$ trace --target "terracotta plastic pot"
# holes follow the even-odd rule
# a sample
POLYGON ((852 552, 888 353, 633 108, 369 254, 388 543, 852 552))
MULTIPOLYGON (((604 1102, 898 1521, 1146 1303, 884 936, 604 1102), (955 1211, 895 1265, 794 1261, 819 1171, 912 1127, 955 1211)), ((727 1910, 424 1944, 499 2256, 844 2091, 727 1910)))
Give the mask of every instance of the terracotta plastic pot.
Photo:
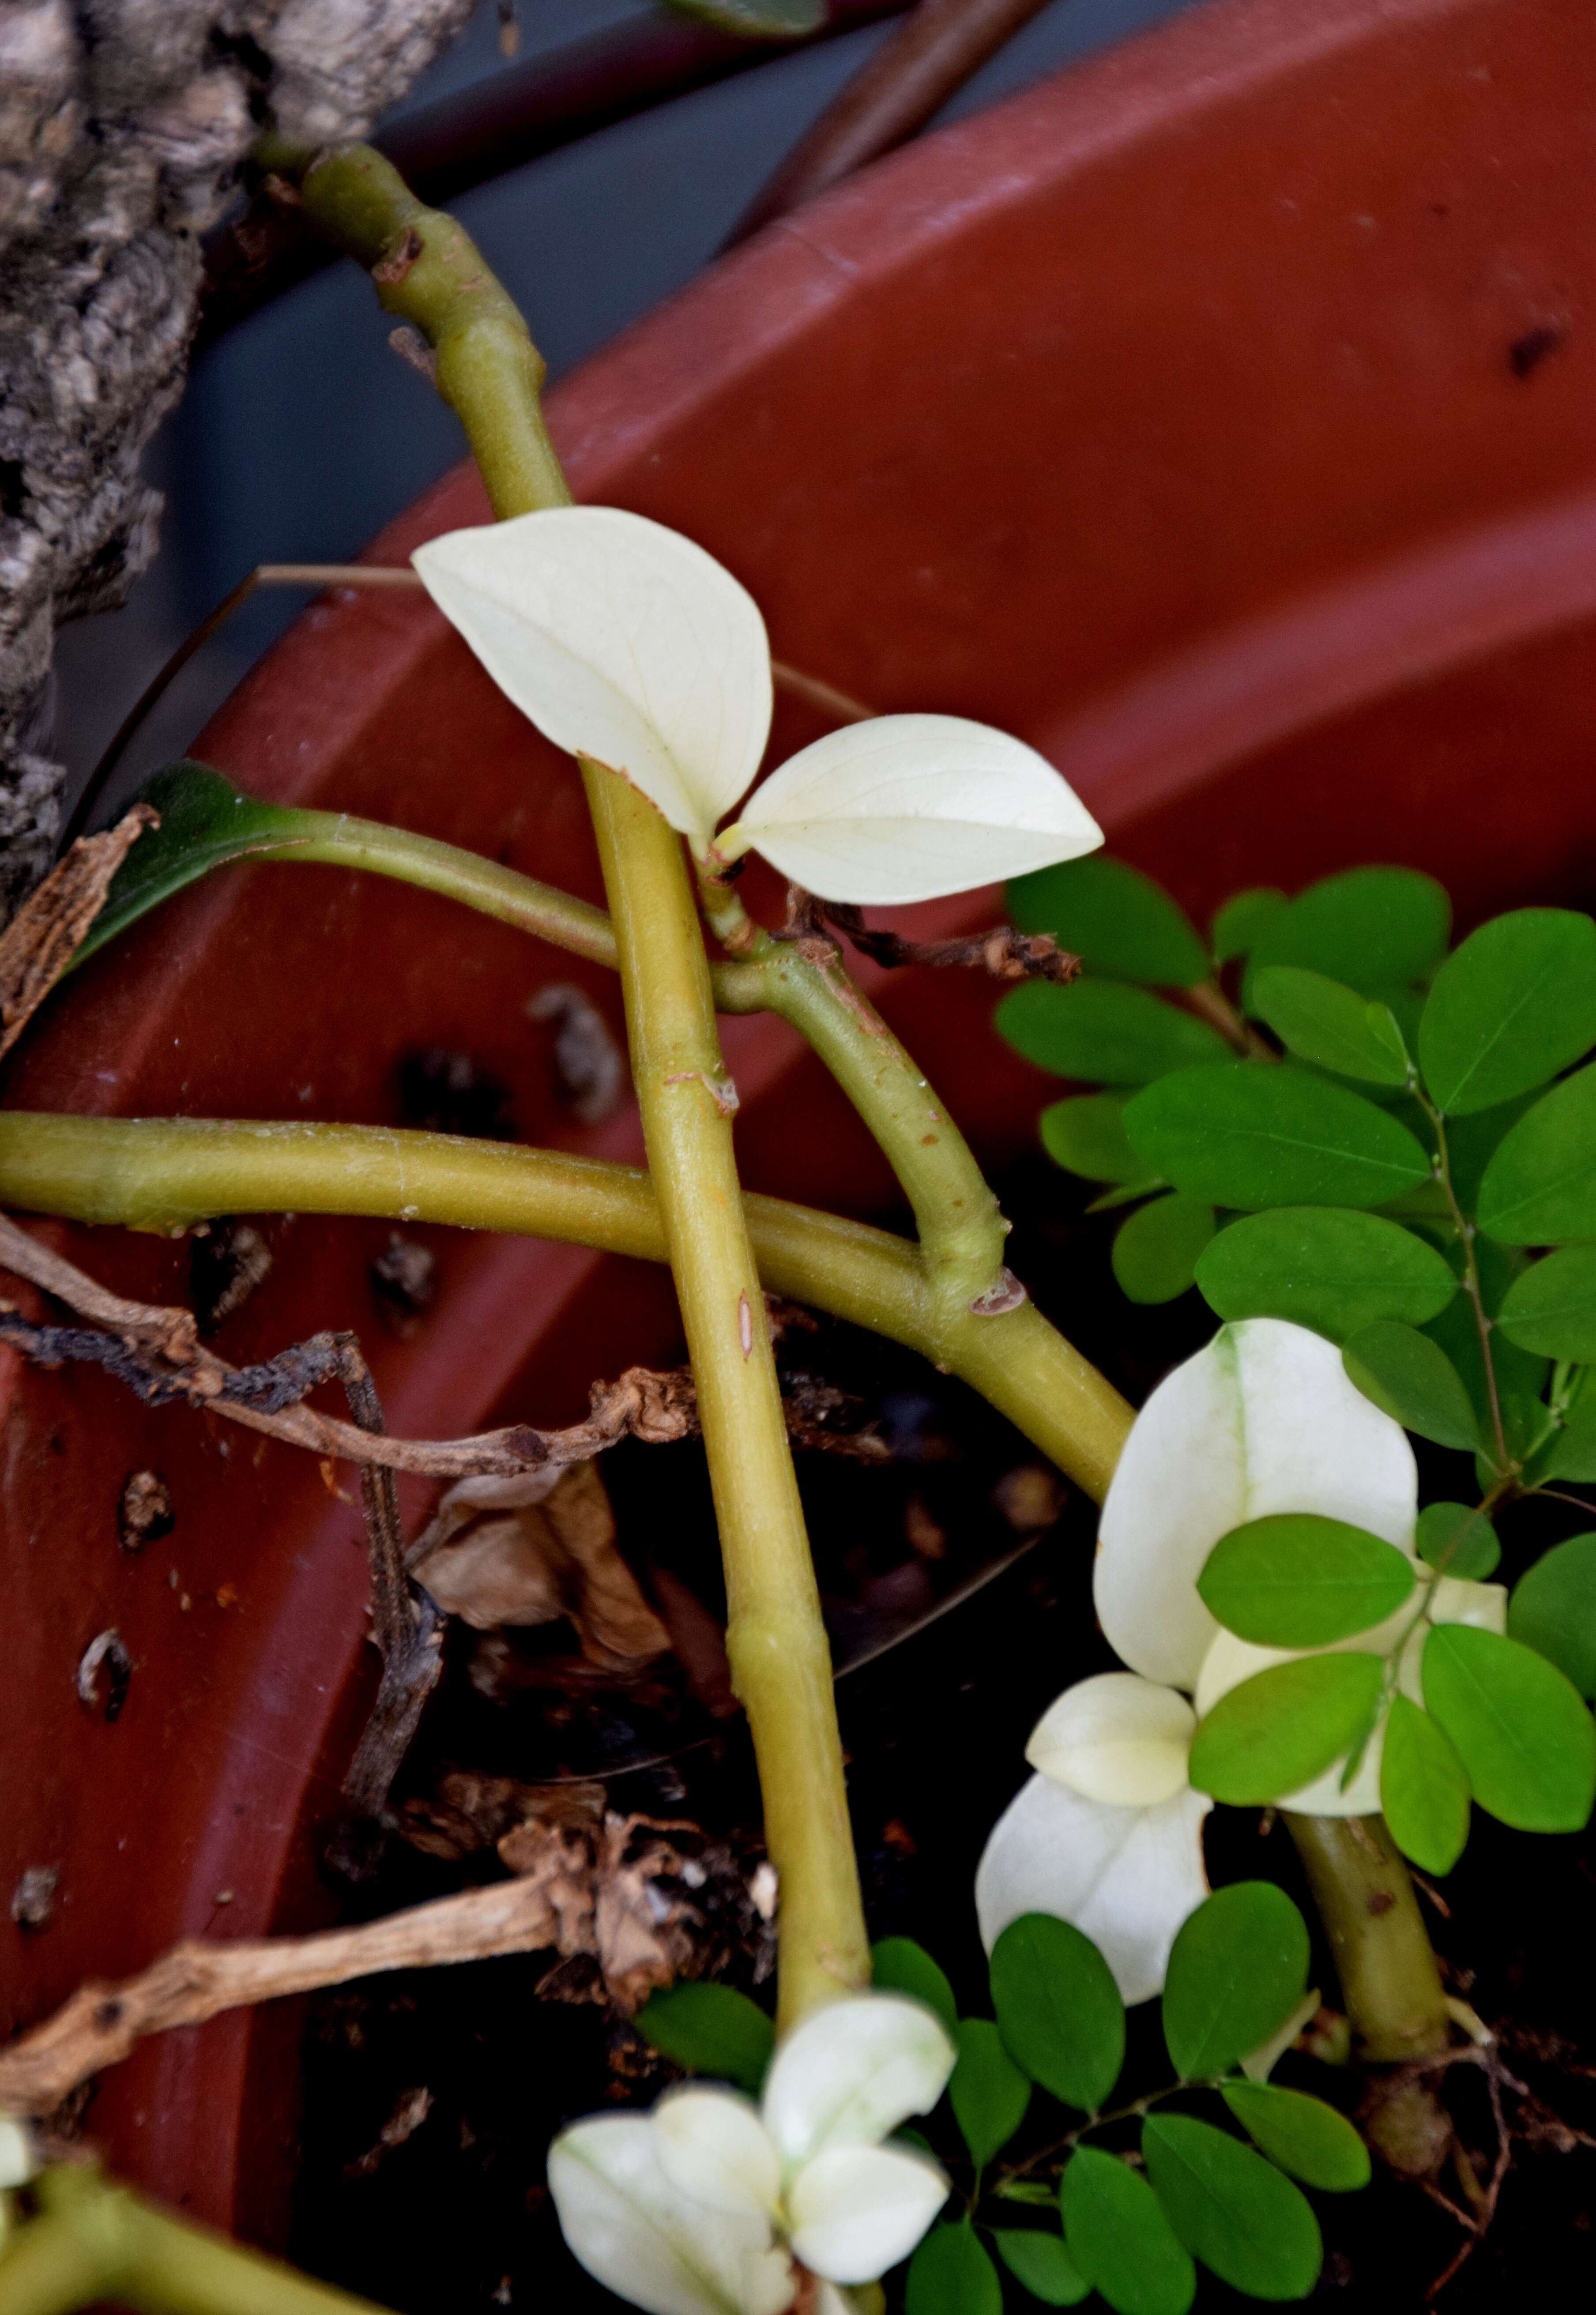
MULTIPOLYGON (((878 704, 988 717, 1036 741, 1072 776, 1121 849, 1199 910, 1246 882, 1294 883, 1369 856, 1421 864, 1449 881, 1466 918, 1526 894, 1588 899, 1596 819, 1596 246, 1584 206, 1596 22, 1583 0, 1228 0, 896 157, 736 255, 560 389, 552 421, 579 496, 634 507, 699 537, 758 595, 780 656, 878 704)), ((175 1410, 149 1412, 94 1372, 19 1370, 7 1353, 4 1521, 12 1673, 0 1695, 5 1891, 31 1866, 61 1871, 49 1926, 6 1929, 6 2027, 35 2019, 86 1974, 130 1971, 182 1933, 252 1934, 323 1918, 306 1829, 331 1805, 369 1680, 358 1519, 306 1458, 175 1410), (73 1692, 84 1645, 115 1625, 135 1666, 115 1725, 73 1692), (136 1556, 119 1548, 116 1506, 129 1472, 165 1477, 177 1525, 136 1556)), ((583 1131, 562 1110, 527 996, 549 980, 579 981, 618 1020, 605 977, 428 896, 325 868, 233 871, 171 906, 83 973, 10 1070, 11 1104, 79 1111, 397 1121, 403 1056, 433 1046, 462 1051, 503 1081, 521 1138, 634 1157, 635 1117, 583 1131)), ((394 820, 595 895, 597 876, 575 776, 509 708, 424 604, 366 596, 310 610, 204 734, 197 750, 261 794, 394 820)), ((572 1250, 437 1233, 436 1311, 412 1341, 381 1334, 367 1272, 388 1226, 305 1219, 265 1224, 275 1267, 221 1338, 242 1361, 330 1324, 360 1330, 396 1430, 439 1435, 516 1415, 566 1420, 592 1377, 671 1351, 676 1322, 664 1275, 572 1250)), ((292 2026, 236 2018, 150 2044, 102 2084, 92 2125, 125 2172, 211 2216, 270 2233, 292 2128, 292 2026)), ((880 1162, 788 1032, 745 1020, 725 1024, 749 1183, 868 1211, 891 1199, 880 1162)), ((1043 1086, 986 1032, 991 991, 968 979, 899 976, 884 1001, 983 1149, 999 1157, 1028 1133, 1043 1086)), ((116 1232, 61 1237, 111 1283, 159 1299, 183 1295, 187 1249, 116 1232)), ((483 510, 462 470, 376 543, 381 561, 483 510)), ((990 916, 989 894, 923 912, 944 925, 990 916)), ((819 728, 784 708, 778 753, 819 728)))

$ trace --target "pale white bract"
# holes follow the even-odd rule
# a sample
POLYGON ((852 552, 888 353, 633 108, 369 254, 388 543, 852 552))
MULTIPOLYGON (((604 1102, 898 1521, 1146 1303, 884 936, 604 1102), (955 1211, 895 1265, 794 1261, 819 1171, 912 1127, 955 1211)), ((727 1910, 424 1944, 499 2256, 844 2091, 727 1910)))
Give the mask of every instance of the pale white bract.
MULTIPOLYGON (((551 509, 429 541, 412 558, 430 595, 509 697, 555 745, 622 773, 706 855, 718 824, 754 781, 768 736, 773 702, 769 648, 761 615, 744 588, 705 551, 669 528, 618 509, 551 509)), ((1102 831, 1058 772, 1031 747, 993 728, 958 717, 899 714, 841 728, 801 751, 767 778, 714 849, 726 862, 757 847, 787 877, 837 901, 889 904, 935 898, 1080 855, 1102 844, 1102 831)))
POLYGON ((759 2105, 729 2089, 694 2084, 667 2093, 650 2115, 593 2116, 565 2130, 551 2148, 548 2179, 568 2245, 589 2273, 651 2315, 782 2315, 796 2296, 795 2256, 819 2280, 818 2315, 849 2315, 845 2287, 873 2280, 911 2251, 946 2199, 947 2179, 933 2161, 909 2148, 881 2143, 901 2121, 935 2105, 951 2072, 955 2053, 939 2021, 920 2005, 893 1995, 864 1995, 828 2006, 789 2035, 774 2060, 759 2105))

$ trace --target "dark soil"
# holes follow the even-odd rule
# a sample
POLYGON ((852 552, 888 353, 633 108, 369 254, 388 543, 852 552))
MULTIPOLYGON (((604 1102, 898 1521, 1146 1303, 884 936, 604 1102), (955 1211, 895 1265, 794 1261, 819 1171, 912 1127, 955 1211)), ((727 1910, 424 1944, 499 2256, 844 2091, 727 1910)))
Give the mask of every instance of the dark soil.
MULTIPOLYGON (((1053 1504, 1033 1450, 971 1393, 892 1346, 829 1322, 786 1335, 779 1353, 789 1374, 818 1376, 862 1399, 894 1452, 879 1467, 809 1453, 799 1466, 836 1652, 854 1814, 873 1935, 909 1933, 937 1954, 970 2012, 989 2012, 970 1889, 989 1826, 1026 1775, 1022 1746, 1042 1708, 1069 1681, 1113 1662, 1092 1619, 1089 1579, 1095 1511, 1077 1495, 1053 1504)), ((614 2309, 565 2253, 542 2179, 548 2137, 567 2118, 607 2106, 648 2102, 674 2073, 610 2010, 536 1996, 550 1956, 373 1980, 322 1999, 306 2035, 304 2152, 289 2254, 310 2270, 403 2311, 614 2309)), ((568 1630, 492 1642, 492 1661, 459 1645, 399 1791, 424 1796, 448 1767, 515 1778, 604 1777, 615 1807, 695 1819, 712 1832, 753 1840, 758 1796, 741 1724, 713 1717, 675 1670, 619 1695, 573 1677, 568 1630)), ((1476 1815, 1475 1835, 1431 1922, 1453 1987, 1506 2036, 1511 2067, 1565 2124, 1596 2133, 1596 1989, 1591 1966, 1596 1859, 1592 1840, 1517 1836, 1476 1815)), ((1215 1324, 1195 1293, 1161 1310, 1133 1310, 1113 1287, 1106 1257, 1114 1219, 1082 1216, 1076 1186, 1036 1158, 1003 1183, 1016 1273, 1133 1401, 1215 1324)), ((1585 2304, 1596 2273, 1591 2215, 1596 2161, 1543 2122, 1539 2146, 1517 2145, 1494 2226, 1443 2295, 1449 2315, 1495 2315, 1507 2290, 1535 2305, 1585 2304)), ((1362 2311, 1417 2309, 1462 2240, 1458 2225, 1418 2190, 1382 2178, 1361 2195, 1316 2198, 1328 2253, 1317 2294, 1362 2311)), ((720 1610, 714 1533, 700 1449, 625 1446, 603 1464, 628 1559, 645 1582, 663 1567, 720 1610)), ((1211 1878, 1274 1877, 1308 1907, 1290 1838, 1246 1813, 1223 1810, 1208 1820, 1211 1878)), ((350 1913, 382 1912, 498 1871, 492 1854, 450 1865, 395 1841, 350 1913)), ((1503 1521, 1507 1575, 1581 1521, 1572 1509, 1537 1505, 1503 1521)), ((1462 2135, 1488 2173, 1496 2141, 1482 2081, 1455 2068, 1450 2094, 1462 2135)), ((1153 2003, 1132 2014, 1130 2083, 1148 2088, 1168 2078, 1153 2003)), ((1275 2076, 1351 2107, 1360 2085, 1345 2071, 1291 2054, 1275 2076)), ((1426 1495, 1466 1494, 1463 1460, 1434 1450, 1426 1495)), ((955 2134, 939 2123, 932 2135, 954 2179, 966 2176, 955 2134)), ((1067 2126, 1039 2091, 1032 2115, 1040 2142, 1067 2126)), ((760 1958, 746 1953, 730 1973, 756 1991, 760 1958)), ((1198 2307, 1218 2308, 1233 2295, 1205 2276, 1198 2307)), ((1320 1950, 1314 1979, 1334 2001, 1334 1974, 1320 1950)))

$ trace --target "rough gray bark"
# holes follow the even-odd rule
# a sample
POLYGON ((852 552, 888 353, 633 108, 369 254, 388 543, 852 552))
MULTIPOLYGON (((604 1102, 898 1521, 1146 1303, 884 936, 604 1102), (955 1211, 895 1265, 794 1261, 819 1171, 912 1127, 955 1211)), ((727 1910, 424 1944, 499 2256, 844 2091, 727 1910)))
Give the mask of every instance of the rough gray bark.
POLYGON ((155 551, 160 501, 138 473, 142 449, 181 394, 201 271, 199 236, 229 200, 241 160, 262 124, 314 143, 359 137, 466 22, 474 0, 0 0, 0 923, 47 869, 58 829, 63 769, 51 759, 49 661, 55 627, 64 619, 118 606, 155 551))

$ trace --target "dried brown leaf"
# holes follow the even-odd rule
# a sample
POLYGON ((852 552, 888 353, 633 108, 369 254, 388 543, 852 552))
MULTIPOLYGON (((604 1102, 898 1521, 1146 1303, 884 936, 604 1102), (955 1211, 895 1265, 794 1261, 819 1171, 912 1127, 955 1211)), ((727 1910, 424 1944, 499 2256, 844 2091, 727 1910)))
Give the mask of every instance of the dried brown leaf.
POLYGON ((110 831, 80 838, 22 905, 0 937, 0 1056, 10 1051, 61 975, 103 905, 110 884, 126 855, 146 829, 159 826, 159 815, 147 804, 137 804, 110 831))

